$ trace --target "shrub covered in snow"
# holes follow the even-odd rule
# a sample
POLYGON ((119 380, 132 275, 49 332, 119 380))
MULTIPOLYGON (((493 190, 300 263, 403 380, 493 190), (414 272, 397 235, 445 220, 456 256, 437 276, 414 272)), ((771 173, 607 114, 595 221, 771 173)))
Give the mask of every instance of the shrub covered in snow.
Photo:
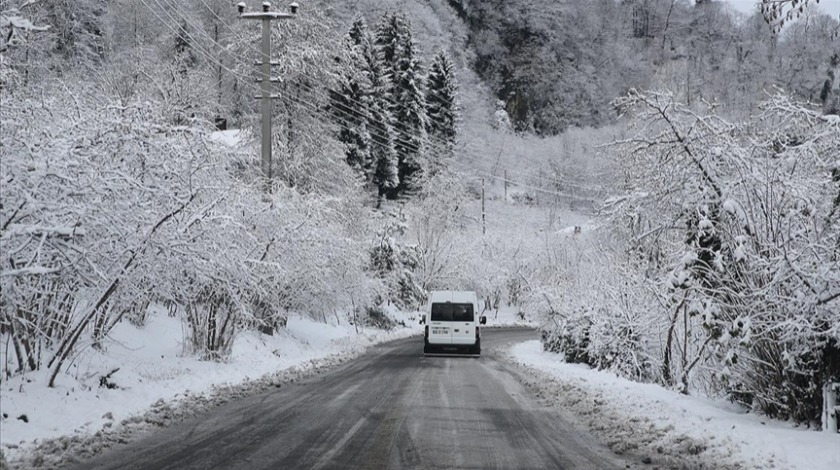
POLYGON ((584 234, 563 233, 553 240, 553 245, 564 254, 555 258, 556 262, 541 269, 543 276, 532 280, 531 286, 539 286, 539 291, 530 288, 526 297, 526 308, 539 312, 543 320, 542 337, 544 349, 563 353, 566 361, 584 363, 596 368, 608 370, 639 380, 651 379, 652 361, 644 315, 647 298, 635 283, 637 278, 619 269, 620 257, 606 248, 617 243, 607 235, 588 232, 584 234))
POLYGON ((641 281, 655 301, 645 314, 657 328, 643 331, 645 336, 660 343, 658 379, 685 391, 698 385, 728 393, 768 414, 810 423, 819 420, 822 383, 840 375, 836 358, 840 336, 840 260, 836 254, 840 236, 840 193, 835 160, 840 151, 840 128, 837 121, 779 95, 771 96, 760 114, 745 122, 727 122, 710 109, 690 109, 666 94, 634 92, 615 103, 619 109, 632 113, 639 128, 637 136, 620 143, 628 194, 612 213, 615 227, 629 240, 627 249, 638 257, 634 264, 646 276, 641 281))
POLYGON ((53 371, 50 383, 79 346, 96 345, 123 319, 143 325, 149 303, 165 304, 184 319, 189 350, 202 357, 219 360, 228 354, 237 330, 259 327, 269 330, 283 323, 285 312, 292 310, 319 318, 355 303, 367 306, 363 226, 358 225, 361 208, 355 185, 344 186, 341 199, 324 187, 316 194, 277 185, 267 191, 252 152, 244 152, 211 139, 212 128, 197 119, 172 127, 169 103, 152 100, 111 101, 111 96, 97 96, 82 86, 65 94, 64 84, 46 82, 41 93, 3 91, 2 122, 2 224, 0 251, 7 255, 1 277, 0 332, 11 347, 3 356, 4 376, 49 367, 53 371))

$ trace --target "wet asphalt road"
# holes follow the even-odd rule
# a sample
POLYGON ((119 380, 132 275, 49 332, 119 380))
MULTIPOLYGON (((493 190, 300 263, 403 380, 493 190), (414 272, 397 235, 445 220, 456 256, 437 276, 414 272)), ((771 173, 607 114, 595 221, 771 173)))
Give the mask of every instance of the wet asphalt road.
POLYGON ((380 345, 358 359, 322 375, 221 406, 212 411, 111 450, 77 467, 81 469, 503 469, 598 469, 625 468, 625 463, 582 431, 574 428, 557 412, 542 406, 519 381, 516 372, 494 358, 492 348, 507 343, 537 338, 532 330, 482 330, 483 357, 423 357, 421 336, 380 345))

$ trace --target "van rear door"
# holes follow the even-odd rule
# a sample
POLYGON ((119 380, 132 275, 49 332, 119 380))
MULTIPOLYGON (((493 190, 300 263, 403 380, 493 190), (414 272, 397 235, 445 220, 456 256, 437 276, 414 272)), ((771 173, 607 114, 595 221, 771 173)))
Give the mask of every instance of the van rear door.
POLYGON ((452 304, 452 331, 451 336, 452 340, 452 344, 465 345, 471 345, 475 343, 475 321, 473 304, 469 303, 460 303, 456 304, 452 304))
POLYGON ((448 345, 452 344, 452 309, 450 303, 432 303, 431 307, 429 327, 429 335, 428 340, 429 344, 448 345))

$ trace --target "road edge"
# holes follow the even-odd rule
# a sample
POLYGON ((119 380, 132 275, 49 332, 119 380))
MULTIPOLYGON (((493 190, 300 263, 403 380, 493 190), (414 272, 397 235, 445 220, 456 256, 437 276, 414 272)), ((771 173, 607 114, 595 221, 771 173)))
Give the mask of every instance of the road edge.
POLYGON ((732 460, 727 450, 676 432, 672 426, 661 426, 642 417, 622 412, 620 406, 613 406, 598 398, 597 391, 566 381, 538 368, 517 359, 511 351, 520 343, 514 343, 498 349, 496 356, 499 361, 511 367, 525 387, 534 393, 541 404, 559 412, 581 429, 587 430, 597 440, 619 456, 639 461, 651 468, 738 470, 753 468, 753 463, 732 460))
POLYGON ((135 441, 147 433, 174 425, 200 414, 205 413, 234 400, 250 397, 274 389, 318 376, 332 371, 370 352, 373 348, 408 339, 421 334, 408 329, 405 335, 386 338, 363 346, 353 343, 348 345, 341 351, 235 384, 215 385, 203 391, 190 391, 171 399, 160 399, 145 411, 124 419, 114 427, 101 429, 93 433, 77 433, 36 441, 8 460, 0 449, 0 470, 29 469, 49 470, 65 468, 82 463, 105 452, 115 446, 135 441))

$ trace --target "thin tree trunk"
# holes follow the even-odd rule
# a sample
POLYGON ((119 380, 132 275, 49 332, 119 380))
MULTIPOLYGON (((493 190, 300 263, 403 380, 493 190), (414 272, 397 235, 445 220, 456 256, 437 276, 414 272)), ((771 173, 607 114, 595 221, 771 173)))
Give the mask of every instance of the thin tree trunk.
POLYGON ((714 337, 708 335, 697 355, 691 363, 691 364, 684 368, 681 381, 683 385, 683 389, 681 391, 682 394, 688 395, 688 381, 690 372, 699 362, 702 358, 706 348, 713 338, 714 337))
POLYGON ((25 363, 21 352, 20 347, 15 329, 13 324, 14 320, 11 320, 9 324, 10 338, 12 339, 18 365, 18 371, 25 371, 25 363))
MULTIPOLYGON (((26 316, 21 312, 19 316, 12 320, 12 323, 17 322, 21 328, 15 330, 15 334, 18 338, 19 344, 22 344, 26 364, 29 368, 29 370, 34 371, 38 368, 34 358, 33 349, 29 339, 33 336, 28 324, 31 323, 27 320, 23 322, 20 318, 26 316)), ((25 370, 25 367, 21 366, 21 370, 25 370)))
POLYGON ((675 328, 679 312, 686 302, 687 296, 686 294, 680 303, 676 308, 670 321, 663 361, 662 372, 664 382, 669 385, 673 385, 673 377, 671 373, 671 367, 672 347, 675 328))
POLYGON ((212 302, 208 311, 208 324, 206 348, 210 352, 216 351, 216 307, 212 302))

